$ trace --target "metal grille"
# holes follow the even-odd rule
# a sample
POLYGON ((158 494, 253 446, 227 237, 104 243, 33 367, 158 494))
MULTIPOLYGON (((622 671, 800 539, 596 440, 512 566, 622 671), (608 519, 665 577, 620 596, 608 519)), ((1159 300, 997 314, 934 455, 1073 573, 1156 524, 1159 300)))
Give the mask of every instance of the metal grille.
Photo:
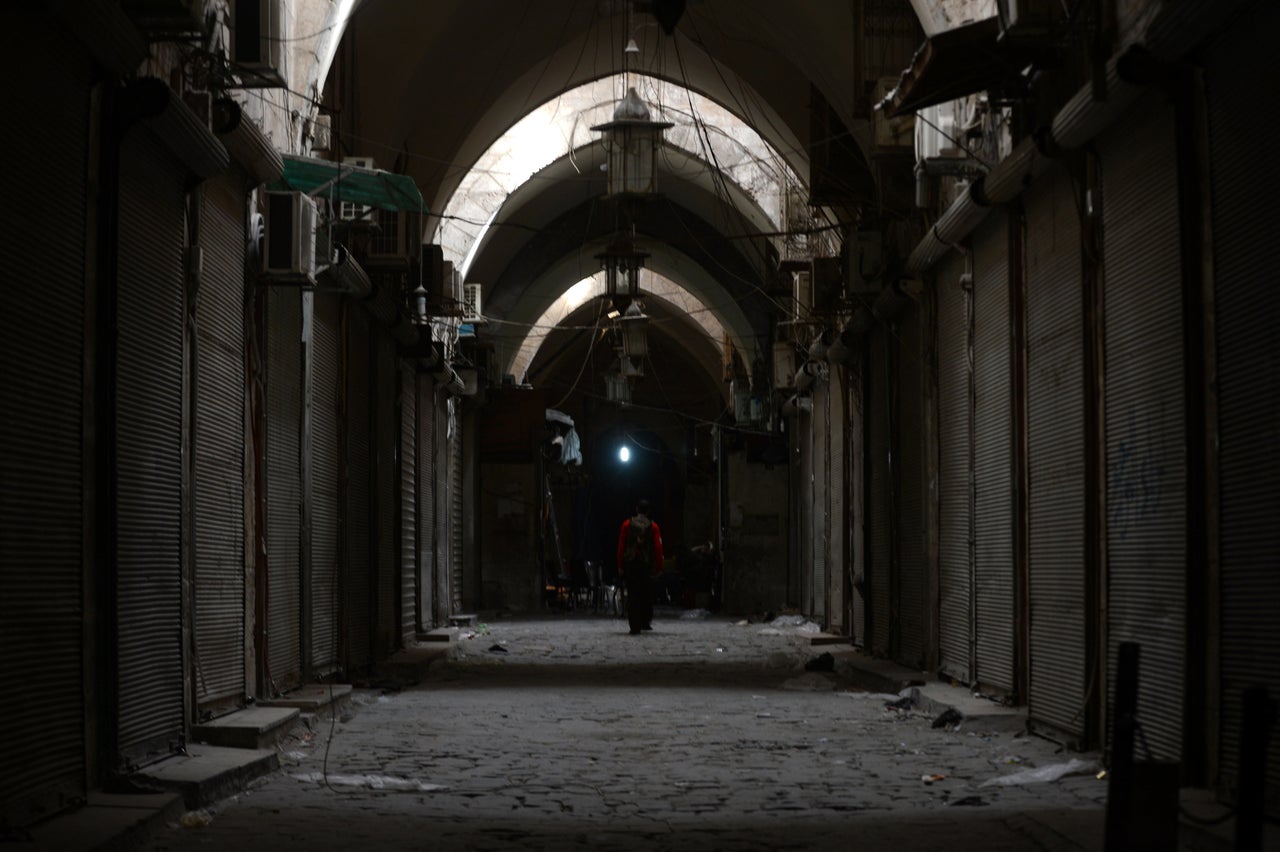
POLYGON ((450 404, 449 421, 449 490, 450 520, 449 528, 452 604, 454 613, 462 612, 463 607, 463 488, 462 451, 464 438, 460 427, 461 419, 458 415, 456 401, 450 404))
POLYGON ((939 635, 941 671, 967 684, 972 682, 973 636, 973 570, 971 554, 972 520, 971 493, 972 463, 970 328, 970 299, 960 283, 964 263, 957 258, 942 266, 936 278, 938 305, 938 373, 939 395, 938 425, 939 457, 939 635))
POLYGON ((0 280, 22 290, 0 313, 0 444, 0 645, 0 677, 41 700, 19 702, 8 708, 0 734, 0 749, 6 766, 24 770, 0 773, 0 822, 21 826, 82 796, 85 790, 82 677, 82 425, 85 216, 77 201, 85 198, 86 138, 90 65, 82 49, 56 32, 42 9, 31 14, 43 24, 6 22, 30 42, 28 71, 40 85, 11 87, 10 108, 28 124, 25 132, 8 135, 5 183, 18 203, 8 204, 2 217, 7 244, 21 249, 0 253, 0 280), (37 171, 16 164, 42 162, 37 171))
POLYGON ((926 657, 925 637, 928 626, 926 608, 929 598, 927 584, 927 558, 924 529, 923 400, 923 373, 920 308, 914 303, 902 314, 898 342, 898 455, 900 462, 898 473, 899 571, 900 578, 898 603, 899 625, 897 660, 908 666, 922 668, 926 657))
POLYGON ((891 609, 891 525, 892 497, 890 490, 889 444, 890 390, 886 330, 882 324, 872 333, 864 404, 869 463, 869 491, 867 503, 869 546, 869 561, 865 580, 870 590, 871 648, 878 655, 888 654, 893 628, 893 613, 891 609))
POLYGON ((312 481, 310 494, 312 525, 310 580, 311 616, 311 665, 322 673, 338 666, 339 612, 338 608, 341 559, 338 534, 340 485, 339 410, 338 400, 340 352, 339 301, 337 297, 316 294, 314 298, 312 361, 311 454, 312 481))
POLYGON ((197 694, 201 705, 240 699, 245 695, 244 464, 244 199, 238 194, 239 179, 219 179, 203 184, 199 240, 204 250, 203 269, 195 298, 194 373, 194 476, 195 594, 197 694))
POLYGON ((302 413, 302 308, 299 290, 287 287, 274 287, 267 290, 266 471, 267 508, 266 533, 268 564, 266 664, 269 676, 276 689, 284 690, 300 682, 302 665, 300 627, 301 603, 301 519, 300 432, 302 413))
POLYGON ((139 764, 167 753, 180 739, 184 726, 180 529, 183 412, 181 388, 183 383, 183 254, 185 222, 184 172, 156 139, 136 129, 125 139, 121 154, 117 322, 116 454, 117 488, 118 762, 122 765, 139 764))
MULTIPOLYGON (((1241 81, 1273 79, 1273 35, 1280 26, 1280 8, 1261 2, 1239 16, 1239 20, 1209 52, 1207 77, 1213 194, 1213 250, 1217 359, 1221 606, 1221 786, 1231 791, 1236 786, 1240 748, 1254 745, 1240 742, 1241 691, 1252 685, 1276 686, 1280 679, 1280 618, 1280 585, 1274 581, 1280 560, 1280 490, 1280 340, 1274 327, 1280 312, 1280 295, 1275 286, 1273 225, 1269 212, 1280 189, 1280 174, 1257 159, 1280 131, 1276 110, 1256 108, 1257 89, 1241 81)), ((1272 817, 1280 815, 1280 738, 1273 730, 1267 755, 1267 810, 1272 817)))
POLYGON ((347 643, 346 668, 348 673, 365 671, 372 659, 371 624, 374 583, 371 560, 372 554, 370 505, 371 491, 371 422, 373 415, 370 388, 370 346, 367 317, 358 306, 350 305, 348 311, 346 394, 347 407, 346 530, 346 569, 343 600, 347 643))
POLYGON ((1028 191, 1026 198, 1027 240, 1027 270, 1029 525, 1030 686, 1029 717, 1077 739, 1083 735, 1085 619, 1084 585, 1085 539, 1084 335, 1079 223, 1073 185, 1063 168, 1055 168, 1028 191))
POLYGON ((418 625, 418 612, 417 587, 419 552, 417 445, 418 438, 416 374, 412 365, 405 360, 399 364, 400 398, 400 593, 401 600, 400 633, 403 644, 415 640, 418 625))
POLYGON ((999 214, 981 228, 973 238, 974 287, 973 316, 974 398, 973 402, 974 504, 975 649, 977 681, 985 687, 1014 693, 1015 628, 1014 485, 1013 399, 1011 390, 1014 382, 1009 282, 1009 237, 1007 217, 999 214))
POLYGON ((394 342, 375 325, 377 416, 375 475, 378 489, 375 528, 377 532, 376 624, 376 659, 384 659, 392 654, 399 646, 399 581, 397 551, 397 496, 400 480, 397 457, 399 427, 396 404, 399 393, 399 382, 394 342))
POLYGON ((1114 662, 1121 641, 1141 643, 1138 712, 1147 741, 1157 758, 1181 759, 1184 682, 1187 542, 1186 533, 1186 452, 1182 290, 1177 171, 1173 109, 1163 95, 1149 96, 1099 142, 1104 196, 1105 313, 1108 599, 1108 659, 1114 662))

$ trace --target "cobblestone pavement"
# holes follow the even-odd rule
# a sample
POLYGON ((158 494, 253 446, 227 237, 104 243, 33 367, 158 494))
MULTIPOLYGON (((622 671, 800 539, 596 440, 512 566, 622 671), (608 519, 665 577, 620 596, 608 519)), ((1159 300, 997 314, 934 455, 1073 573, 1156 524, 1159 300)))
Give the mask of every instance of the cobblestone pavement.
POLYGON ((1045 739, 967 728, 935 730, 926 714, 885 708, 891 697, 855 690, 837 674, 806 672, 803 663, 819 653, 796 628, 672 617, 656 620, 654 632, 629 637, 623 619, 577 618, 497 621, 458 643, 453 658, 412 689, 358 690, 349 713, 281 746, 281 770, 211 810, 209 824, 196 828, 171 827, 149 843, 152 850, 257 849, 882 849, 1010 850, 1099 848, 1105 785, 1088 771, 1050 783, 981 787, 987 779, 1071 760, 1045 739))

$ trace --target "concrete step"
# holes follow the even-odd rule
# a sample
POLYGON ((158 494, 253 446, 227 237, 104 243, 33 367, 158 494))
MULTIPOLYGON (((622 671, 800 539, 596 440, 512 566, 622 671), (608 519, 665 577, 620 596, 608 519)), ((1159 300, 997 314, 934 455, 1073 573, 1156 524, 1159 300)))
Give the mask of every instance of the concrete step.
POLYGON ((133 777, 143 783, 178 793, 188 809, 201 808, 243 790, 250 781, 275 770, 279 765, 276 751, 272 749, 243 749, 201 744, 193 744, 188 747, 186 755, 176 755, 141 771, 133 777))
POLYGON ((349 684, 308 684, 297 688, 280 697, 260 700, 257 706, 276 708, 296 708, 300 713, 311 714, 324 718, 343 712, 350 704, 353 687, 349 684))
POLYGON ((448 617, 449 625, 456 627, 475 627, 478 623, 478 616, 475 614, 455 614, 448 617))
POLYGON ((255 706, 247 708, 193 727, 192 736, 195 741, 212 745, 244 749, 271 749, 299 720, 300 712, 296 707, 274 706, 255 706))
POLYGON ((376 666, 375 679, 382 682, 391 681, 401 685, 411 685, 419 683, 424 680, 431 665, 448 657, 451 645, 437 642, 404 649, 376 666))
POLYGON ((88 852, 92 850, 122 850, 143 848, 150 837, 167 823, 177 821, 186 809, 182 797, 172 792, 152 794, 107 794, 96 790, 89 792, 82 807, 33 826, 28 830, 32 841, 16 846, 24 850, 57 850, 61 852, 88 852))

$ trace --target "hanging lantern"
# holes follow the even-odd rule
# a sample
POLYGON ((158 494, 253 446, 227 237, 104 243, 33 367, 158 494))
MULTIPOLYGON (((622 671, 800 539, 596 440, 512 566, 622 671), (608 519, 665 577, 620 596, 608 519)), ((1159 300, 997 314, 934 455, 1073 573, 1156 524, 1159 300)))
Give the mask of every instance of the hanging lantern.
POLYGON ((629 403, 631 399, 631 390, 629 381, 620 369, 614 369, 605 374, 605 381, 606 397, 608 401, 616 403, 629 403))
POLYGON ((649 254, 635 250, 634 242, 628 238, 621 238, 610 243, 602 253, 596 256, 606 273, 606 295, 616 302, 634 299, 639 293, 638 274, 649 254))
POLYGON ((644 313, 638 301, 632 301, 622 316, 616 321, 619 329, 622 342, 622 349, 624 357, 642 363, 647 354, 647 326, 650 320, 644 313))
POLYGON ((653 122, 648 108, 632 86, 614 110, 613 121, 590 128, 602 133, 607 152, 607 184, 609 197, 648 195, 656 192, 656 154, 664 131, 674 125, 668 122, 653 122))

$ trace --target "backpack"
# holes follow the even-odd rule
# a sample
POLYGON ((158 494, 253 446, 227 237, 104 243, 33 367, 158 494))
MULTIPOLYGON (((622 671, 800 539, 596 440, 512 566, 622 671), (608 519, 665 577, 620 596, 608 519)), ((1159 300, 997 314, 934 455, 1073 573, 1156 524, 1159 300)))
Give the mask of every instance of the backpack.
POLYGON ((625 564, 629 566, 639 566, 649 570, 653 569, 655 553, 652 530, 652 521, 638 515, 631 518, 623 553, 625 564))

